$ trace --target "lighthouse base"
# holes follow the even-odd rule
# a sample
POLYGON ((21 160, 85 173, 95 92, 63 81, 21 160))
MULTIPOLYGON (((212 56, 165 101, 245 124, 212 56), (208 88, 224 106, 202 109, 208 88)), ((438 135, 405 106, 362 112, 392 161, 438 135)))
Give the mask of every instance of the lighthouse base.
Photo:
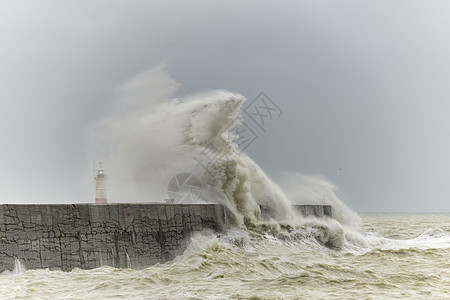
POLYGON ((107 198, 96 198, 95 200, 95 204, 107 204, 107 198))

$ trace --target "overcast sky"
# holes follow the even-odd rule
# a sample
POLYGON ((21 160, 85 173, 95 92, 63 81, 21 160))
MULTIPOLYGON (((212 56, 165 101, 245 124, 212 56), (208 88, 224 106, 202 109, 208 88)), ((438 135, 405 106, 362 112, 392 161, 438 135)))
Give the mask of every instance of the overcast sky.
POLYGON ((88 140, 89 129, 112 107, 119 86, 137 74, 162 63, 181 85, 178 97, 207 89, 226 89, 243 94, 251 101, 261 91, 266 92, 285 113, 273 122, 246 151, 276 180, 282 172, 293 171, 311 175, 322 175, 338 186, 341 199, 356 211, 407 212, 450 212, 450 1, 358 1, 205 1, 38 1, 0 1, 0 203, 56 203, 91 202, 94 194, 92 174, 85 171, 92 166, 88 140))

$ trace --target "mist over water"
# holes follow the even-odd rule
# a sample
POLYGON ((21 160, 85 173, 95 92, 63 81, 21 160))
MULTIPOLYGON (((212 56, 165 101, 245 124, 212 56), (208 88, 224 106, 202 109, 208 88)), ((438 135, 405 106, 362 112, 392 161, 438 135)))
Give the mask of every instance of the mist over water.
POLYGON ((337 197, 336 192, 337 188, 327 180, 320 176, 309 176, 293 172, 283 172, 282 181, 281 185, 286 195, 290 200, 292 202, 298 204, 306 204, 310 203, 319 204, 324 204, 332 205, 333 209, 333 218, 340 222, 342 224, 357 228, 360 224, 360 217, 350 209, 337 197))

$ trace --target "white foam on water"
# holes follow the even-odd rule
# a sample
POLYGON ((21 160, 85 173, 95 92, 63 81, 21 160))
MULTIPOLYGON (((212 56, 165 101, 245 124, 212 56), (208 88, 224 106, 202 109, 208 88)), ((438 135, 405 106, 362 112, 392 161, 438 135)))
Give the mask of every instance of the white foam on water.
POLYGON ((213 232, 209 230, 205 230, 200 232, 196 232, 190 237, 188 245, 186 249, 183 254, 184 256, 188 256, 192 254, 197 253, 209 248, 216 247, 218 244, 218 239, 216 233, 213 232))
POLYGON ((403 240, 399 240, 386 238, 384 244, 380 248, 384 250, 387 249, 393 250, 406 249, 419 249, 423 250, 432 249, 450 249, 450 234, 439 230, 427 229, 422 234, 415 238, 403 240))

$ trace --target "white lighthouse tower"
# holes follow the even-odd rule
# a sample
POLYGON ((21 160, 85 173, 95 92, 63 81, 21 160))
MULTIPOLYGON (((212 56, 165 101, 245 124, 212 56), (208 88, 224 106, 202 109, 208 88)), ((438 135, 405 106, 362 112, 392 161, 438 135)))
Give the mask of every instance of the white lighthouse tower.
POLYGON ((107 204, 106 183, 106 176, 104 167, 102 162, 99 162, 99 166, 96 171, 95 177, 94 178, 96 183, 95 200, 95 204, 107 204))

